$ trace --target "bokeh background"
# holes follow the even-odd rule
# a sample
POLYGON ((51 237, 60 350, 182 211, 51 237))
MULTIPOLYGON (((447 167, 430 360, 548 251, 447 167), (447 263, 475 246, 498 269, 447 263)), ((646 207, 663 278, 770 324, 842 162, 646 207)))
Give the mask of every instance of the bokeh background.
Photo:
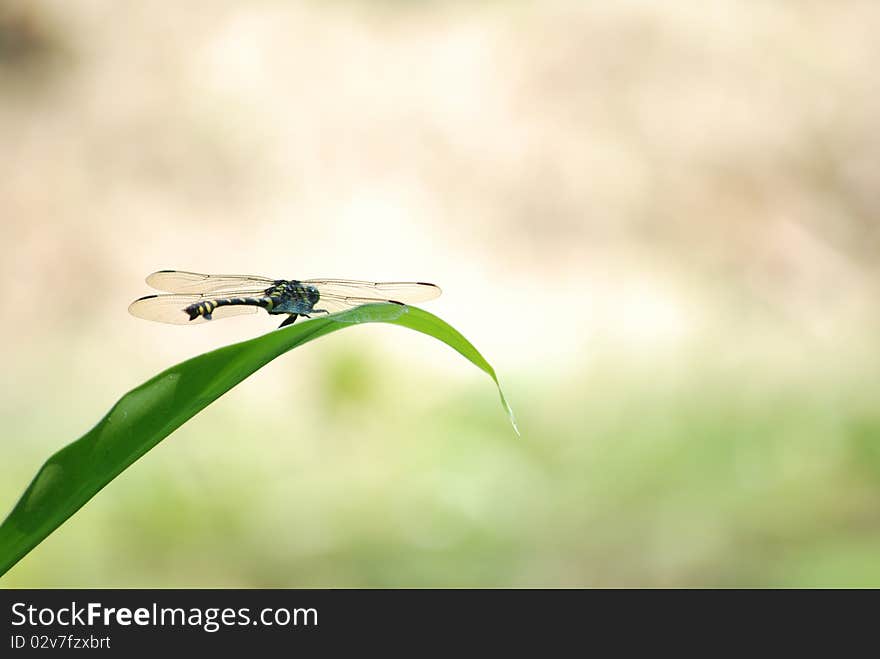
POLYGON ((3 0, 0 4, 0 224, 2 236, 0 509, 10 509, 45 458, 92 427, 120 395, 174 362, 272 329, 278 322, 261 314, 190 328, 147 323, 126 314, 129 301, 149 292, 143 276, 162 268, 274 276, 429 280, 441 284, 445 295, 427 307, 463 331, 498 369, 524 434, 513 435, 488 378, 445 346, 397 327, 364 325, 284 355, 198 415, 116 480, 0 580, 6 586, 880 586, 880 321, 877 253, 880 246, 880 2, 707 2, 201 1, 182 3, 3 0))

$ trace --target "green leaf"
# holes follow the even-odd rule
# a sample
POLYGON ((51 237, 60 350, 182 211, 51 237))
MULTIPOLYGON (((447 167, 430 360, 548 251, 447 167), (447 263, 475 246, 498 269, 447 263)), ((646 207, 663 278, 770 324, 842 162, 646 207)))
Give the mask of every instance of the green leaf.
POLYGON ((314 319, 200 355, 168 369, 124 395, 88 433, 57 452, 46 461, 0 528, 0 576, 7 571, 112 480, 185 422, 240 382, 280 355, 312 340, 346 327, 367 322, 383 322, 402 326, 432 336, 453 348, 485 372, 495 381, 514 430, 518 432, 511 410, 504 397, 493 369, 471 343, 452 327, 437 317, 418 308, 384 303, 367 305, 341 313, 314 319))

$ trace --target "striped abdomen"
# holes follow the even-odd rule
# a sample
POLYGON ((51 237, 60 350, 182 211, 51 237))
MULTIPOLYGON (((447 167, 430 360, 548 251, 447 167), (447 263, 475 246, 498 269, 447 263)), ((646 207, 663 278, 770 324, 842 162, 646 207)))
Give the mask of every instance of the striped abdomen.
POLYGON ((219 307, 235 305, 258 306, 271 311, 273 304, 273 299, 267 296, 261 297, 247 297, 219 298, 203 301, 189 305, 183 310, 189 315, 189 319, 193 320, 201 316, 207 320, 211 320, 213 311, 219 307))

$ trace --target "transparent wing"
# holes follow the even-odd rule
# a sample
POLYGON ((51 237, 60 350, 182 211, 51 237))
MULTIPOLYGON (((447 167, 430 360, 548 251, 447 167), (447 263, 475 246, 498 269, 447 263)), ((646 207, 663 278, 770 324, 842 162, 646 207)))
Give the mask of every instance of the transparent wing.
MULTIPOLYGON (((209 321, 200 316, 191 321, 184 309, 189 305, 207 299, 202 295, 171 295, 153 295, 140 298, 131 303, 128 310, 134 316, 148 320, 181 325, 193 325, 209 321)), ((260 307, 241 305, 232 305, 216 308, 211 315, 214 320, 238 315, 256 313, 260 307)))
POLYGON ((308 279, 302 283, 314 285, 318 290, 323 301, 327 296, 334 296, 339 298, 366 299, 373 302, 380 301, 395 301, 405 303, 423 302, 440 296, 442 290, 434 284, 419 282, 373 282, 339 279, 308 279))
POLYGON ((190 294, 196 294, 228 292, 232 289, 250 294, 263 291, 274 283, 274 280, 264 277, 244 275, 212 275, 172 270, 162 270, 151 274, 146 278, 146 282, 155 289, 171 293, 190 294))
POLYGON ((314 305, 314 309, 313 313, 323 311, 330 313, 334 313, 358 307, 367 304, 374 304, 384 302, 403 305, 402 302, 395 300, 348 296, 340 296, 327 293, 322 293, 318 302, 314 305))

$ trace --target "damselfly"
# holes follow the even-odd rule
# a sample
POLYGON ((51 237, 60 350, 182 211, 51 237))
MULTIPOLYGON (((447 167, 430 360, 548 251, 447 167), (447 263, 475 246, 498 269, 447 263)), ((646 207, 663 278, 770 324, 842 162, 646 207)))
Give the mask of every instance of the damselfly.
POLYGON ((273 315, 288 315, 279 327, 291 324, 300 316, 309 317, 313 314, 328 314, 372 303, 386 302, 400 305, 433 299, 441 295, 441 289, 434 284, 419 282, 371 282, 341 279, 275 280, 266 277, 238 275, 210 275, 174 270, 161 270, 146 277, 148 285, 167 294, 145 296, 134 301, 128 308, 132 315, 149 320, 186 325, 237 315, 257 312, 260 307, 273 315))

